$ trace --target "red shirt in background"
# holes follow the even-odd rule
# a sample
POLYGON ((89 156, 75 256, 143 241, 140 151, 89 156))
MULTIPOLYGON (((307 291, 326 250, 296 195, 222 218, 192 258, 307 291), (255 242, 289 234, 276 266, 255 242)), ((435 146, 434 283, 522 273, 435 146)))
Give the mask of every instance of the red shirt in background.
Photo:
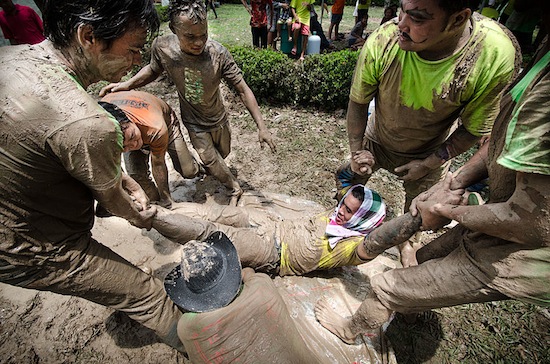
POLYGON ((34 44, 42 42, 45 38, 43 24, 41 19, 37 13, 31 8, 23 5, 15 4, 16 10, 14 14, 8 14, 4 11, 0 11, 0 26, 6 39, 10 40, 11 44, 34 44))

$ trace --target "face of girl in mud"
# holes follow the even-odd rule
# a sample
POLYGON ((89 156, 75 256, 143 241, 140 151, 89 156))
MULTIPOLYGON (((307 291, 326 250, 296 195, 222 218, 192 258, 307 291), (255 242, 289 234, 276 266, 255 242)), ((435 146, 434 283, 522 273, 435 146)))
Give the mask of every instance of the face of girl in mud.
POLYGON ((456 28, 452 26, 455 16, 449 16, 443 9, 439 7, 437 0, 403 0, 401 3, 401 10, 399 13, 399 21, 398 26, 400 34, 397 42, 402 50, 420 53, 424 51, 429 52, 435 52, 448 46, 450 41, 456 34, 456 28))
POLYGON ((143 141, 141 136, 141 132, 137 126, 137 125, 132 122, 127 122, 121 126, 124 136, 123 148, 123 152, 138 150, 143 146, 143 141))
POLYGON ((196 23, 185 15, 180 15, 176 17, 174 22, 171 26, 172 31, 178 37, 180 48, 184 53, 197 56, 203 53, 208 37, 208 27, 206 21, 196 23))
POLYGON ((355 197, 350 192, 344 199, 339 209, 335 220, 338 225, 343 225, 349 221, 351 217, 355 214, 361 205, 361 201, 355 197))

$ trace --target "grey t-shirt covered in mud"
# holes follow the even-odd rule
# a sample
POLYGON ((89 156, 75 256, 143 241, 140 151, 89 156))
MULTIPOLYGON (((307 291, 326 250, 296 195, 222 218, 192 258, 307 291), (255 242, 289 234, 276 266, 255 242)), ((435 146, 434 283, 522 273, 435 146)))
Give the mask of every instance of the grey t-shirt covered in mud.
POLYGON ((175 85, 179 96, 182 121, 187 128, 195 132, 210 131, 215 129, 227 122, 227 116, 220 89, 220 83, 223 78, 231 86, 235 86, 243 80, 242 73, 229 52, 224 46, 213 40, 207 40, 203 53, 198 56, 187 54, 181 51, 177 36, 173 34, 159 37, 153 42, 150 66, 154 72, 166 71, 168 75, 175 85))
POLYGON ((49 253, 59 253, 64 242, 89 233, 94 221, 93 208, 93 191, 101 191, 112 187, 120 178, 120 156, 122 149, 122 133, 116 120, 110 117, 79 84, 75 74, 59 60, 59 54, 49 41, 32 46, 4 47, 0 53, 0 156, 0 255, 2 259, 19 264, 31 264, 30 259, 46 260, 49 253))

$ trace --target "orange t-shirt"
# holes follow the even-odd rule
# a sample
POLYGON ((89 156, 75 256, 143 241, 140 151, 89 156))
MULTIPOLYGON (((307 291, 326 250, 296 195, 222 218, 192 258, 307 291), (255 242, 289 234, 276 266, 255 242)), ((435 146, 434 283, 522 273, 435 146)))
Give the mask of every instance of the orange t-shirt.
POLYGON ((335 1, 331 8, 331 13, 334 14, 343 14, 344 10, 345 2, 345 0, 335 0, 335 1))
POLYGON ((110 93, 103 97, 102 101, 108 102, 117 106, 125 112, 129 119, 137 125, 141 132, 144 145, 148 146, 153 154, 158 155, 166 153, 169 141, 169 135, 168 124, 171 120, 171 108, 166 102, 151 94, 140 91, 119 91, 121 92, 110 93))

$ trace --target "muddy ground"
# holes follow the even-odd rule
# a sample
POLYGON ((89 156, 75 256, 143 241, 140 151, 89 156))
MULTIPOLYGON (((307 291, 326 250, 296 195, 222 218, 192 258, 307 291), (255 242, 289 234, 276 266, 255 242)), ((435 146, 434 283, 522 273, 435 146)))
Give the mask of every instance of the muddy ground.
MULTIPOLYGON (((0 285, 0 363, 187 363, 183 356, 158 341, 151 332, 110 309, 76 298, 0 285)), ((277 142, 278 152, 273 155, 267 147, 260 150, 255 125, 243 105, 230 93, 226 93, 226 104, 230 114, 233 132, 233 150, 227 161, 245 189, 283 193, 316 201, 328 208, 333 204, 334 185, 333 172, 345 157, 348 150, 345 128, 345 110, 327 113, 316 110, 304 110, 287 107, 262 106, 262 112, 277 142)), ((177 247, 154 232, 141 231, 119 218, 97 219, 94 237, 140 267, 146 267, 161 278, 168 270, 167 262, 175 259, 177 247)), ((408 342, 400 336, 407 326, 400 318, 389 329, 400 362, 441 362, 444 357, 451 362, 455 361, 444 352, 438 354, 438 346, 448 338, 456 345, 455 358, 460 358, 460 352, 468 353, 461 338, 462 327, 442 322, 445 315, 454 316, 461 311, 433 311, 422 317, 415 330, 419 333, 408 342)), ((224 188, 210 177, 200 180, 184 180, 171 172, 171 186, 177 201, 204 201, 206 193, 213 194, 218 203, 225 203, 224 188)), ((404 198, 400 182, 388 173, 376 173, 369 183, 370 187, 380 192, 388 204, 390 217, 398 213, 404 198)), ((161 96, 178 111, 177 100, 173 87, 164 79, 143 89, 161 96)), ((544 334, 544 328, 548 328, 549 317, 538 326, 542 325, 542 334, 530 331, 548 343, 548 333, 544 334)))

